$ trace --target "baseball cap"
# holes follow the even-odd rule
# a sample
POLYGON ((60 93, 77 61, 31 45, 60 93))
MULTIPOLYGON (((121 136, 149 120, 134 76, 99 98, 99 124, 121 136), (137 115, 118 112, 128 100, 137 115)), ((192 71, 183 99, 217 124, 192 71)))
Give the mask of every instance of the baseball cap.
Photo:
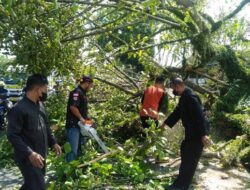
POLYGON ((93 81, 92 77, 88 76, 84 76, 80 79, 80 83, 86 83, 84 82, 93 83, 93 81))

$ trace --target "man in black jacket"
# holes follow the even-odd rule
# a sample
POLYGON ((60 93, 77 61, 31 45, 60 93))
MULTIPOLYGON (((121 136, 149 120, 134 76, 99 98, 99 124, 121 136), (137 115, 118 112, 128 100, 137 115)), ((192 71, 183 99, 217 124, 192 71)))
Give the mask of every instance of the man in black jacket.
POLYGON ((47 89, 48 83, 47 78, 39 74, 34 74, 28 78, 26 85, 26 94, 11 110, 8 115, 8 121, 7 136, 14 148, 14 158, 24 178, 24 183, 20 190, 45 190, 45 181, 44 177, 45 173, 45 161, 47 153, 49 147, 53 147, 57 155, 61 155, 61 148, 56 142, 53 136, 50 128, 48 122, 42 102, 46 100, 47 96, 47 89))
POLYGON ((177 178, 173 184, 167 190, 187 190, 190 185, 200 158, 203 150, 203 146, 208 146, 210 143, 208 136, 207 122, 204 115, 199 97, 193 93, 190 89, 186 88, 182 79, 178 78, 174 78, 171 82, 171 87, 173 90, 174 95, 181 96, 178 105, 162 125, 163 129, 166 125, 172 128, 181 118, 182 122, 185 129, 185 138, 181 145, 181 164, 179 170, 179 174, 177 178))

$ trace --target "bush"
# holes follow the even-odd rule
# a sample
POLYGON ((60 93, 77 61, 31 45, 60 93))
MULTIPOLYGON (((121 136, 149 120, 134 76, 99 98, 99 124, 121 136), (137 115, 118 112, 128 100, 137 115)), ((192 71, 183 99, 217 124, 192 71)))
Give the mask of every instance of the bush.
POLYGON ((223 165, 226 166, 235 165, 240 162, 240 160, 245 158, 249 155, 246 154, 248 153, 247 151, 248 149, 245 150, 246 147, 249 146, 249 143, 246 137, 246 135, 242 135, 244 136, 239 136, 235 139, 230 141, 229 142, 222 151, 223 158, 222 159, 223 165))
POLYGON ((213 126, 215 126, 217 131, 221 137, 227 140, 232 139, 233 139, 237 136, 243 135, 244 134, 248 134, 246 135, 250 136, 250 126, 248 122, 247 122, 249 119, 249 115, 247 114, 235 114, 221 113, 217 113, 215 117, 213 119, 213 126))
POLYGON ((2 133, 0 136, 0 168, 6 167, 10 167, 10 166, 14 165, 13 154, 13 149, 9 141, 8 141, 5 133, 2 133))
POLYGON ((250 170, 250 144, 249 146, 245 148, 240 152, 239 156, 240 160, 242 163, 244 165, 248 167, 249 167, 250 170))
POLYGON ((52 130, 54 133, 57 140, 59 144, 61 144, 65 143, 65 120, 66 116, 67 96, 67 92, 61 91, 59 93, 55 94, 51 94, 46 102, 45 107, 46 107, 47 115, 49 119, 51 126, 52 130))

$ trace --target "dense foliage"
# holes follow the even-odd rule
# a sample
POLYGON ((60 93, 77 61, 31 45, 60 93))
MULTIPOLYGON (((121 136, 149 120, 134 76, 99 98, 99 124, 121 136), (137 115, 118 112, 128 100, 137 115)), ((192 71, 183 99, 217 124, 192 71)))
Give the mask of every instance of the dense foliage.
MULTIPOLYGON (((250 155, 249 146, 250 136, 249 91, 250 71, 249 42, 247 28, 249 20, 234 18, 240 11, 249 5, 249 0, 231 1, 235 8, 215 18, 205 12, 208 1, 171 0, 165 1, 160 0, 126 1, 111 1, 31 0, 27 1, 7 0, 1 0, 0 5, 0 46, 3 53, 15 56, 15 60, 10 63, 26 73, 40 72, 62 80, 64 84, 60 93, 52 95, 47 104, 47 111, 54 130, 61 144, 65 143, 65 134, 64 127, 67 96, 69 91, 77 83, 77 79, 83 74, 92 75, 95 79, 95 88, 90 97, 92 103, 90 112, 97 125, 97 129, 102 138, 107 144, 111 151, 117 150, 118 152, 101 161, 79 168, 79 164, 85 163, 99 156, 95 142, 90 141, 85 149, 84 155, 71 164, 66 164, 63 157, 57 158, 52 155, 50 159, 50 169, 55 171, 58 179, 51 183, 51 189, 58 187, 62 189, 83 188, 97 188, 105 182, 107 186, 129 184, 134 187, 139 188, 147 184, 153 189, 162 188, 163 184, 169 183, 171 179, 162 180, 153 180, 157 174, 145 162, 145 158, 165 155, 170 156, 176 155, 180 136, 169 141, 173 135, 167 136, 165 143, 161 143, 163 136, 153 125, 148 133, 146 144, 141 137, 138 116, 141 95, 144 88, 151 83, 155 76, 162 74, 168 79, 174 76, 179 75, 183 77, 188 85, 201 95, 210 113, 212 124, 213 138, 224 141, 222 162, 226 165, 235 164, 240 161, 244 164, 249 166, 250 155), (190 79, 205 79, 206 83, 202 85, 190 79)), ((68 144, 64 144, 64 153, 68 151, 68 144)), ((171 101, 171 110, 175 103, 171 101)))

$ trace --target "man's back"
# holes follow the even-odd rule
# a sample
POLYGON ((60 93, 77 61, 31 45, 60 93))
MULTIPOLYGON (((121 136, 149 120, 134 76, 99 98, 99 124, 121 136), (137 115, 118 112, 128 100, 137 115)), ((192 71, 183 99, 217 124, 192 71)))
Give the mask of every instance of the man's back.
POLYGON ((154 118, 156 117, 150 113, 153 111, 158 112, 159 106, 161 99, 162 98, 164 94, 164 90, 161 88, 153 86, 151 86, 146 89, 145 89, 142 101, 142 107, 140 111, 140 115, 141 117, 148 116, 154 118))
POLYGON ((208 133, 207 129, 206 128, 206 123, 205 118, 203 114, 202 107, 199 97, 190 90, 190 89, 186 88, 183 93, 181 97, 177 106, 174 111, 168 118, 165 122, 165 123, 171 127, 180 119, 182 120, 182 123, 185 128, 185 138, 188 139, 201 139, 201 137, 208 133))

